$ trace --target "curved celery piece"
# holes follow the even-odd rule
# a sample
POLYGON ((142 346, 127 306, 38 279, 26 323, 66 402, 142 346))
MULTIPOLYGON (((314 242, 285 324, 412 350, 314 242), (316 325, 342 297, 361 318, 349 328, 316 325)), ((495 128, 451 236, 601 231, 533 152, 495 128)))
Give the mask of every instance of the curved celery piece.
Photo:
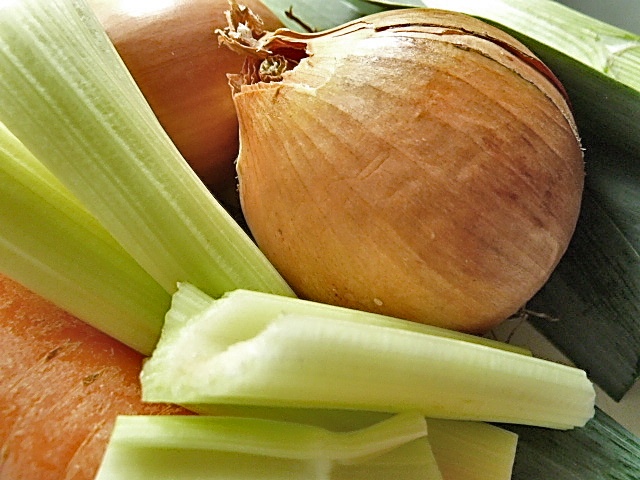
MULTIPOLYGON (((427 418, 428 440, 440 471, 444 479, 467 480, 511 480, 518 441, 518 435, 501 427, 483 422, 463 421, 427 418)), ((349 431, 363 428, 389 418, 392 414, 367 411, 264 407, 232 405, 210 405, 207 414, 228 416, 260 418, 313 425, 335 431, 349 431)), ((202 406, 206 413, 208 406, 202 406)))
POLYGON ((185 405, 228 404, 363 410, 395 412, 416 410, 428 417, 528 424, 563 429, 584 425, 594 412, 594 390, 584 371, 490 346, 404 328, 405 322, 387 318, 382 323, 380 316, 358 312, 351 317, 338 314, 333 307, 256 292, 232 291, 198 314, 189 318, 179 313, 182 285, 176 294, 156 350, 144 366, 141 375, 143 399, 152 402, 171 402, 185 405))
POLYGON ((252 418, 191 416, 122 416, 118 417, 96 480, 173 479, 234 479, 343 480, 371 480, 392 478, 399 480, 438 480, 442 479, 428 442, 426 422, 420 415, 407 413, 394 416, 368 427, 348 432, 334 432, 323 428, 300 424, 252 418))
POLYGON ((93 326, 145 354, 150 354, 158 340, 166 311, 170 304, 171 296, 152 278, 139 265, 79 203, 57 179, 0 123, 0 273, 12 278, 93 326))
POLYGON ((190 281, 215 297, 235 288, 253 289, 291 296, 293 292, 248 236, 203 185, 165 133, 89 6, 82 0, 22 0, 0 3, 0 62, 4 66, 0 88, 0 118, 22 142, 80 201, 147 272, 171 294, 179 281, 190 281))

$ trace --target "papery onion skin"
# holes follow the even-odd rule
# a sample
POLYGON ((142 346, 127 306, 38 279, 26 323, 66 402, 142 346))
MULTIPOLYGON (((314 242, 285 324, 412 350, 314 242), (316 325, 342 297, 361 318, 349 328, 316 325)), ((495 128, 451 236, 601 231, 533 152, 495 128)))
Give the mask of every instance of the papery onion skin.
POLYGON ((301 297, 470 332, 484 332, 516 312, 541 288, 565 252, 577 222, 584 181, 583 155, 572 114, 558 81, 528 49, 499 30, 465 15, 425 9, 406 9, 377 14, 327 32, 307 36, 280 31, 260 41, 268 53, 303 56, 298 65, 284 73, 279 81, 263 82, 255 75, 265 51, 247 60, 243 74, 235 80, 233 96, 240 122, 240 152, 237 164, 241 202, 245 218, 259 246, 301 297))
MULTIPOLYGON (((229 95, 226 73, 241 69, 242 58, 225 48, 220 48, 214 32, 226 24, 224 13, 229 7, 228 0, 174 0, 157 2, 129 0, 90 0, 90 4, 117 50, 161 123, 182 154, 202 180, 215 192, 226 193, 227 189, 235 190, 236 183, 234 162, 238 152, 238 124, 233 103, 229 95)), ((258 0, 247 0, 246 5, 259 14, 267 30, 281 27, 280 20, 258 0)))

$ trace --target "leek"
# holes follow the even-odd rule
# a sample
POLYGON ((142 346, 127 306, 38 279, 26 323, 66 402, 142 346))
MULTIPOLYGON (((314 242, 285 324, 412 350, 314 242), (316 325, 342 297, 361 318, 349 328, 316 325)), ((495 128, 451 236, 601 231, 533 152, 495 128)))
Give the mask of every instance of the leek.
POLYGON ((158 339, 166 311, 170 304, 170 295, 138 265, 47 169, 0 123, 0 271, 57 304, 74 315, 144 354, 150 354, 158 339))
POLYGON ((532 317, 530 323, 557 346, 577 365, 588 370, 591 379, 612 397, 619 400, 634 383, 640 371, 640 262, 637 251, 621 236, 617 227, 604 212, 605 202, 589 192, 585 196, 577 230, 568 251, 547 283, 529 303, 528 307, 535 311, 543 312, 560 320, 554 321, 532 317))
POLYGON ((0 85, 0 119, 20 140, 79 200, 142 267, 169 293, 175 291, 177 281, 190 281, 215 297, 235 288, 262 290, 284 295, 294 294, 248 236, 206 189, 168 138, 88 5, 83 0, 20 0, 0 3, 0 61, 3 66, 3 79, 0 85))
POLYGON ((539 428, 514 425, 508 425, 504 427, 519 435, 518 452, 514 463, 513 480, 538 480, 543 479, 566 480, 637 480, 640 476, 640 439, 627 431, 601 410, 597 409, 594 418, 583 428, 562 432, 539 428))
POLYGON ((301 479, 335 480, 344 479, 376 479, 437 480, 442 479, 428 442, 426 421, 420 415, 407 413, 395 416, 366 428, 349 432, 334 432, 314 426, 252 418, 189 416, 122 416, 118 417, 96 480, 168 479, 301 479))
POLYGON ((336 314, 334 307, 256 292, 236 291, 227 294, 199 314, 189 317, 179 312, 183 293, 190 296, 192 288, 182 285, 176 293, 157 347, 143 368, 141 376, 143 401, 170 402, 200 409, 203 404, 235 404, 290 407, 325 408, 396 412, 415 410, 428 417, 530 424, 565 429, 583 425, 593 414, 595 392, 584 371, 483 344, 404 328, 405 322, 399 321, 397 329, 389 317, 383 325, 378 316, 357 311, 358 319, 336 314))

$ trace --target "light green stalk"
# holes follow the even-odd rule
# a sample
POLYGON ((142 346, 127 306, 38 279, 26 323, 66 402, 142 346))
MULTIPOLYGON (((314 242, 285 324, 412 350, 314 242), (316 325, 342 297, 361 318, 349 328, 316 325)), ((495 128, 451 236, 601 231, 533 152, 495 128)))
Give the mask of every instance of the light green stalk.
POLYGON ((395 412, 417 410, 426 417, 519 423, 564 429, 584 425, 594 412, 594 390, 584 371, 484 344, 420 331, 405 326, 406 322, 360 312, 350 315, 338 312, 335 307, 255 292, 234 291, 217 300, 211 300, 211 306, 195 315, 192 301, 187 302, 187 313, 181 312, 181 295, 194 295, 191 288, 183 285, 176 293, 158 346, 142 371, 143 400, 155 402, 171 402, 201 408, 202 404, 235 404, 290 407, 347 409, 395 412))
POLYGON ((50 300, 81 319, 143 353, 150 354, 158 340, 166 311, 170 303, 170 295, 137 264, 95 219, 78 202, 58 180, 0 123, 0 271, 50 300))
POLYGON ((391 478, 395 480, 438 480, 442 479, 428 442, 426 421, 420 415, 407 413, 395 416, 365 428, 349 432, 335 432, 318 427, 300 424, 251 418, 188 416, 122 416, 118 418, 103 461, 96 480, 173 479, 206 479, 243 480, 249 479, 326 480, 381 480, 391 478))
POLYGON ((143 268, 169 293, 174 292, 178 281, 190 281, 215 297, 238 287, 289 295, 293 293, 251 240, 205 188, 167 136, 88 5, 83 0, 20 0, 0 3, 0 62, 2 69, 0 88, 0 118, 21 141, 80 201, 143 268))

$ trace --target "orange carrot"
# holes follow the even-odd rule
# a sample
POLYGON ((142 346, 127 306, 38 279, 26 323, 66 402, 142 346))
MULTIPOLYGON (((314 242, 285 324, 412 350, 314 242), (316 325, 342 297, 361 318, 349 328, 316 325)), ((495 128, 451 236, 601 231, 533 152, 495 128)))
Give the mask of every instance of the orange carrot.
POLYGON ((115 417, 119 414, 159 414, 188 413, 177 406, 142 404, 140 397, 139 375, 143 356, 77 319, 8 278, 0 276, 0 480, 32 480, 93 479, 103 455, 115 417))

